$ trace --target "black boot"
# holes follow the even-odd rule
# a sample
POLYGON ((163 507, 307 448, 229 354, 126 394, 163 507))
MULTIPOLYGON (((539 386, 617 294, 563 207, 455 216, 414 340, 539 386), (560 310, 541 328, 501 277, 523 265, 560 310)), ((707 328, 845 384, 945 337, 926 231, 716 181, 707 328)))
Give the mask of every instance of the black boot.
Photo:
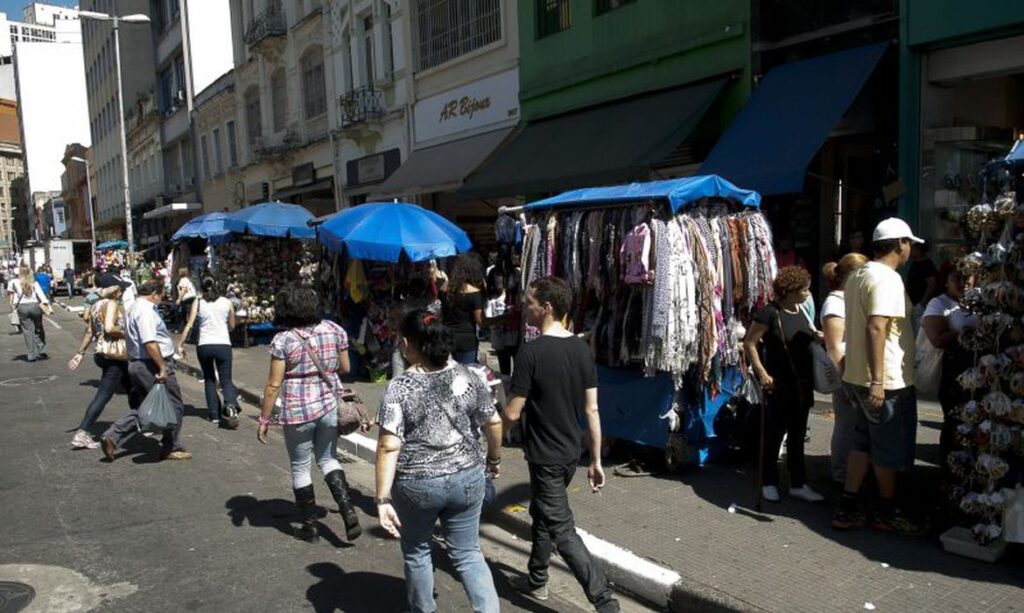
POLYGON ((359 520, 349 496, 347 481, 343 470, 336 470, 326 475, 325 480, 337 504, 345 526, 347 539, 352 542, 362 534, 359 520))
POLYGON ((294 535, 298 538, 310 542, 314 542, 318 540, 318 535, 316 523, 316 513, 315 492, 312 484, 301 488, 294 489, 295 498, 300 517, 300 524, 294 531, 294 535))

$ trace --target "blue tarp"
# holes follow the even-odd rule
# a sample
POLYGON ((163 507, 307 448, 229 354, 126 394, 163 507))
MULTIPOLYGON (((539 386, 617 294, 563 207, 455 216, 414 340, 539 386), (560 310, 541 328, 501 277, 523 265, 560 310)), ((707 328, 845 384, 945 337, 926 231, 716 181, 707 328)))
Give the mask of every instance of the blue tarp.
POLYGON ((767 73, 744 107, 704 161, 700 172, 719 175, 735 183, 768 195, 802 192, 807 167, 830 133, 849 108, 885 53, 888 43, 880 43, 775 67, 767 73))
POLYGON ((200 238, 208 240, 212 244, 220 244, 228 241, 232 232, 225 227, 230 215, 225 213, 214 212, 198 216, 188 221, 173 234, 171 241, 176 242, 191 238, 200 238))
POLYGON ((1017 140, 1014 144, 1004 161, 1011 162, 1017 162, 1024 161, 1024 144, 1023 146, 1024 140, 1017 140))
POLYGON ((452 222, 441 216, 416 205, 404 203, 368 203, 356 206, 331 216, 317 228, 317 235, 321 243, 330 250, 339 253, 344 250, 351 257, 356 259, 389 262, 398 262, 403 251, 410 261, 417 262, 455 255, 469 250, 473 246, 467 234, 452 222))
POLYGON ((267 202, 256 205, 228 214, 228 218, 224 224, 226 229, 235 232, 255 235, 299 239, 315 237, 315 230, 307 225, 314 217, 310 212, 301 206, 278 202, 267 202))
POLYGON ((670 203, 673 213, 694 202, 703 198, 716 197, 733 199, 748 207, 759 208, 761 199, 757 192, 739 188, 718 176, 710 175, 645 182, 616 186, 579 189, 570 191, 525 205, 525 209, 530 210, 568 206, 623 202, 632 202, 659 199, 665 199, 670 203))
POLYGON ((97 251, 108 251, 113 250, 128 249, 128 242, 121 240, 112 240, 114 241, 109 241, 99 244, 96 248, 97 251))

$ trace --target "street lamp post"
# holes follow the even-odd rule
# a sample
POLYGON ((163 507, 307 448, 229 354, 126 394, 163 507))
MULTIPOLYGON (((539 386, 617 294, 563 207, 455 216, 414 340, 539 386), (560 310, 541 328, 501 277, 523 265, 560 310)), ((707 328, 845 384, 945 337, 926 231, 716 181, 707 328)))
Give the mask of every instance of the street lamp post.
POLYGON ((134 266, 134 237, 129 182, 129 173, 127 157, 126 132, 124 122, 123 93, 119 39, 120 23, 150 23, 150 18, 143 14, 133 14, 122 16, 114 16, 104 13, 89 11, 79 11, 80 18, 111 22, 114 36, 114 44, 115 72, 117 92, 117 115, 119 130, 119 135, 122 157, 121 161, 126 225, 126 240, 128 244, 129 262, 134 266))
POLYGON ((96 268, 96 247, 95 224, 95 220, 93 208, 91 187, 90 170, 90 165, 87 159, 73 155, 70 159, 75 162, 83 163, 85 167, 87 194, 87 205, 89 214, 89 218, 91 237, 91 258, 93 270, 96 268))

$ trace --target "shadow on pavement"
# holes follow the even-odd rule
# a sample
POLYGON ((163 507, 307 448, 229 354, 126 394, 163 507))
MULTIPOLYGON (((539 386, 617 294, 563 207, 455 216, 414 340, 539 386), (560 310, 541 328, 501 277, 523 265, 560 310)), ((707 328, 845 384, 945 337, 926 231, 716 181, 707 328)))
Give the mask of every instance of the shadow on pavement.
MULTIPOLYGON (((260 500, 248 495, 241 495, 230 498, 225 504, 232 523, 235 527, 240 527, 247 523, 254 528, 273 528, 290 537, 294 537, 293 522, 298 524, 298 516, 294 502, 283 499, 260 500)), ((319 536, 337 548, 346 548, 354 546, 342 540, 324 520, 330 515, 324 508, 317 506, 318 520, 317 525, 319 536)))
POLYGON ((347 573, 335 563, 320 562, 307 566, 307 570, 319 581, 307 589, 306 597, 315 612, 322 613, 341 611, 348 613, 376 613, 382 611, 399 611, 405 608, 405 594, 404 583, 402 579, 371 572, 357 572, 347 573))
MULTIPOLYGON (((762 522, 774 516, 786 517, 799 521, 819 536, 861 553, 868 559, 906 570, 930 572, 971 580, 1016 585, 1024 584, 1024 567, 1014 560, 1022 557, 1022 553, 1009 551, 999 565, 990 565, 946 553, 937 538, 940 526, 933 525, 931 534, 924 537, 903 537, 866 528, 847 531, 837 531, 831 527, 831 516, 841 492, 841 486, 830 482, 830 457, 822 455, 806 455, 808 482, 826 496, 826 501, 814 505, 788 497, 788 477, 784 461, 780 462, 782 502, 764 502, 761 515, 743 509, 753 509, 755 505, 757 468, 753 462, 723 461, 680 474, 656 476, 652 478, 682 483, 690 487, 696 496, 724 510, 735 503, 736 513, 762 522)), ((912 517, 934 516, 943 505, 939 492, 939 468, 918 465, 910 475, 900 481, 900 496, 912 517)), ((918 448, 919 460, 938 455, 937 446, 925 444, 918 448)), ((866 483, 863 490, 866 506, 870 507, 873 485, 866 483)))

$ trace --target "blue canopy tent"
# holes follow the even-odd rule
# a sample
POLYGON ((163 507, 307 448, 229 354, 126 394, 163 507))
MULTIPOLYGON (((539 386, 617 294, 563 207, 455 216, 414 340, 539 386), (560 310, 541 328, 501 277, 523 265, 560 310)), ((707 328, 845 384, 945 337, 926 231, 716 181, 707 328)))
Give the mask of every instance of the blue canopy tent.
MULTIPOLYGON (((670 411, 677 394, 671 375, 662 371, 649 378, 638 370, 598 365, 597 369, 603 433, 649 446, 665 449, 670 447, 670 438, 664 416, 670 411)), ((740 188, 715 174, 621 185, 573 190, 525 205, 523 209, 528 212, 564 207, 568 208, 661 201, 667 203, 672 215, 706 198, 726 199, 746 208, 760 209, 761 197, 758 192, 740 188)), ((715 436, 714 424, 719 412, 738 392, 743 380, 738 368, 723 369, 718 391, 705 388, 698 394, 682 394, 686 397, 698 397, 700 401, 685 403, 681 432, 685 437, 686 447, 696 451, 700 463, 704 463, 725 446, 715 436)))
POLYGON ((97 245, 96 250, 99 251, 108 251, 124 249, 128 249, 128 243, 123 240, 115 240, 109 241, 97 245))
POLYGON ((392 203, 369 203, 360 205, 333 215, 317 227, 317 235, 321 243, 330 250, 338 253, 345 252, 353 259, 398 263, 403 252, 411 262, 418 262, 455 255, 470 250, 472 245, 468 235, 452 222, 435 213, 413 204, 396 202, 392 203))
POLYGON ((172 243, 192 238, 201 238, 206 240, 211 244, 222 244, 230 239, 232 232, 225 227, 230 215, 225 213, 215 212, 198 216, 190 220, 177 230, 172 237, 172 243))
POLYGON ((241 234, 299 239, 310 239, 315 237, 315 230, 307 224, 315 218, 308 210, 298 205, 276 202, 265 202, 230 213, 224 223, 224 229, 241 234))

